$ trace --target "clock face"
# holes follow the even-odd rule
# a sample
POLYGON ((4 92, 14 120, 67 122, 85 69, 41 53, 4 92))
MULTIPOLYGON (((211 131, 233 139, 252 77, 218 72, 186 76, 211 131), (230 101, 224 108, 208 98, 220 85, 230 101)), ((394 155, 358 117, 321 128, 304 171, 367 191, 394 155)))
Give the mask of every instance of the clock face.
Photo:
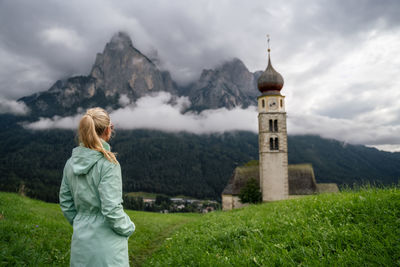
POLYGON ((278 108, 278 102, 276 98, 270 98, 268 101, 268 103, 269 109, 274 110, 278 108))

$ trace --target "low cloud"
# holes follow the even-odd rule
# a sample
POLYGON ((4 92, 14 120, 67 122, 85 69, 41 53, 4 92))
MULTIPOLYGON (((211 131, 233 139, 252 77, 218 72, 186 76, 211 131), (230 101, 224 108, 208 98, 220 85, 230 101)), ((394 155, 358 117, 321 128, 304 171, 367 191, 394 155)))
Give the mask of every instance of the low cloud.
POLYGON ((119 99, 118 102, 121 106, 125 107, 126 106, 130 103, 130 101, 129 97, 125 94, 121 94, 119 99))
MULTIPOLYGON (((216 133, 220 133, 232 131, 248 131, 257 132, 257 114, 256 107, 250 107, 246 109, 238 108, 230 110, 223 108, 212 110, 205 110, 199 113, 193 112, 182 112, 191 105, 187 97, 181 97, 175 98, 169 93, 162 92, 156 95, 141 97, 137 102, 117 110, 111 111, 110 114, 113 123, 117 129, 149 129, 170 132, 186 132, 198 134, 216 133)), ((55 128, 62 129, 76 129, 82 114, 78 114, 74 116, 64 117, 42 118, 38 121, 24 125, 27 129, 41 130, 55 128)))
POLYGON ((9 114, 20 115, 24 115, 28 113, 29 112, 29 108, 22 102, 18 102, 13 100, 1 99, 0 97, 0 114, 4 114, 8 113, 9 114))
POLYGON ((28 129, 37 130, 58 129, 77 129, 78 127, 79 121, 83 114, 78 114, 74 116, 65 117, 55 116, 52 118, 40 118, 39 121, 38 121, 31 123, 24 124, 24 127, 28 129))
POLYGON ((356 120, 331 118, 326 116, 305 114, 299 115, 289 114, 288 123, 288 130, 289 134, 298 135, 308 134, 319 135, 322 137, 338 140, 353 144, 360 144, 373 146, 383 150, 388 145, 399 146, 395 144, 400 144, 400 137, 398 134, 400 131, 400 125, 394 125, 379 124, 367 122, 360 118, 356 120))
MULTIPOLYGON (((206 110, 199 112, 184 112, 191 103, 187 97, 173 97, 170 93, 162 92, 154 95, 142 97, 135 102, 124 107, 110 112, 111 119, 117 130, 148 129, 169 132, 185 132, 197 134, 220 133, 235 131, 247 131, 258 133, 257 107, 251 106, 245 109, 239 107, 229 110, 225 108, 206 110)), ((322 115, 288 111, 288 134, 293 135, 310 134, 354 144, 366 144, 384 150, 389 150, 387 145, 395 146, 400 143, 400 126, 394 126, 383 121, 379 124, 365 120, 362 116, 355 119, 339 118, 334 118, 322 115)), ((77 129, 81 117, 83 112, 74 116, 64 117, 42 118, 38 121, 25 125, 26 128, 40 130, 56 128, 63 129, 77 129)))
POLYGON ((400 152, 400 145, 391 145, 387 144, 389 145, 369 145, 369 147, 372 147, 382 151, 393 152, 400 152))

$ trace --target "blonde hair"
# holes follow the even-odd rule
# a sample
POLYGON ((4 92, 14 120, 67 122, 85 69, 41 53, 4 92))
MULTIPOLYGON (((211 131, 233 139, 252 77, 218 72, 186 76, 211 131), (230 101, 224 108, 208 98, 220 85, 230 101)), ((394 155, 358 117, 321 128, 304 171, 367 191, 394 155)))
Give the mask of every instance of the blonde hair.
POLYGON ((79 134, 79 142, 83 144, 86 147, 98 151, 102 153, 106 159, 113 163, 118 164, 118 162, 114 153, 105 149, 102 144, 100 137, 111 123, 109 115, 104 109, 98 107, 87 110, 86 114, 82 117, 79 123, 78 136, 79 134))

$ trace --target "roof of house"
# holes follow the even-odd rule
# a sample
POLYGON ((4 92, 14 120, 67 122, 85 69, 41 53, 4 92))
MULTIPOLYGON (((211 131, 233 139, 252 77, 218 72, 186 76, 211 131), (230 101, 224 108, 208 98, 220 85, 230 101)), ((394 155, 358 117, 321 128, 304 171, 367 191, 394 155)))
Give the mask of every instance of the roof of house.
MULTIPOLYGON (((292 164, 288 166, 289 186, 289 195, 306 195, 315 193, 317 190, 317 186, 312 165, 310 164, 292 164)), ((252 163, 252 164, 236 167, 227 185, 221 194, 230 195, 239 195, 240 191, 246 184, 249 179, 253 178, 259 181, 259 165, 252 163)))
POLYGON ((336 183, 318 183, 317 186, 317 193, 335 193, 339 192, 339 189, 336 183))

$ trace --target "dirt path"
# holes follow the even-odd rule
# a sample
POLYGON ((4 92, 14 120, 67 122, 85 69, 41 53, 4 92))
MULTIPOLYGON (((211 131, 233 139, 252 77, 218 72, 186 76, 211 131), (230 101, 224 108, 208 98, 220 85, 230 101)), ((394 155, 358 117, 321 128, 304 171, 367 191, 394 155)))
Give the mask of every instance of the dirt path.
POLYGON ((130 260, 131 264, 134 264, 132 266, 138 267, 140 266, 161 246, 168 237, 172 236, 173 233, 186 224, 193 221, 193 219, 189 218, 185 218, 185 219, 175 224, 170 226, 163 229, 162 233, 161 233, 151 240, 150 241, 146 247, 139 250, 134 253, 134 255, 130 255, 130 260))

